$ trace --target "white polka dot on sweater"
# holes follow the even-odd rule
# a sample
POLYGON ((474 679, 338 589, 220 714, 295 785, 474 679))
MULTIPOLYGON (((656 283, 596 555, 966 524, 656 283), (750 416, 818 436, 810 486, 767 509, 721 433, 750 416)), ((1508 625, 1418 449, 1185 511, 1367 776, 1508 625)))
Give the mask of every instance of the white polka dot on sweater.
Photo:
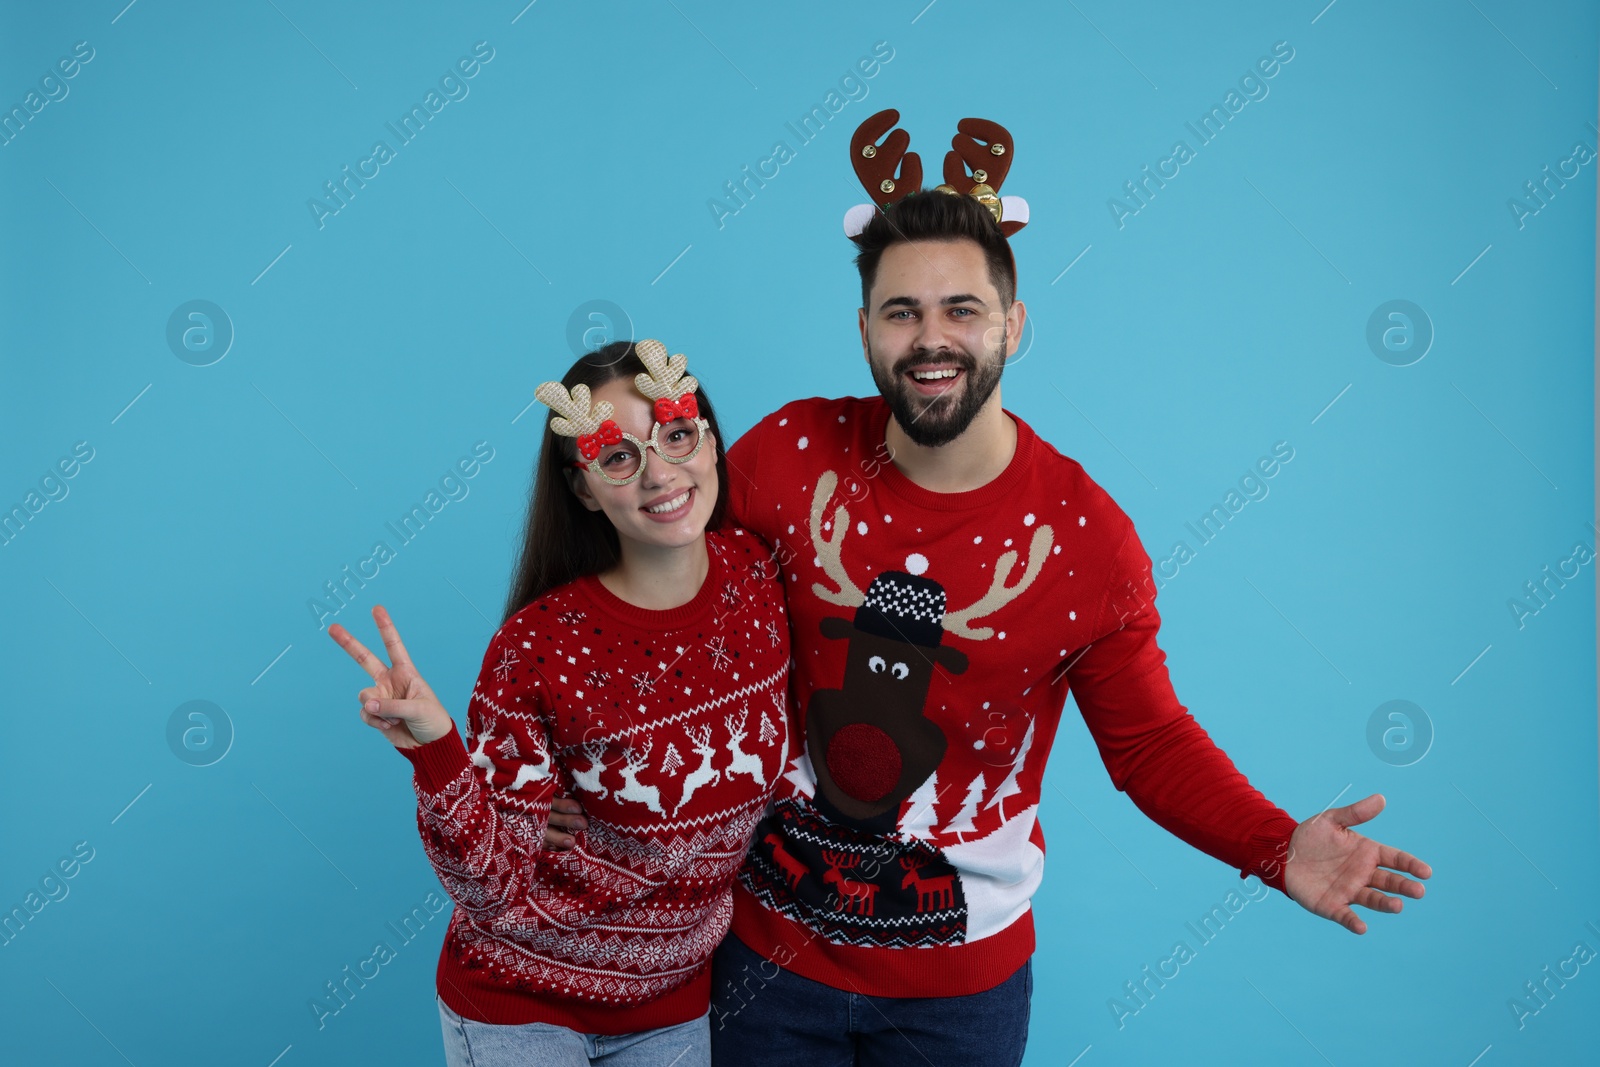
POLYGON ((907 572, 916 575, 921 575, 926 571, 929 565, 928 559, 923 555, 919 553, 913 553, 906 558, 905 564, 907 572))
POLYGON ((1036 520, 1036 516, 1032 513, 1028 513, 1024 518, 1024 526, 1032 526, 1036 520))
MULTIPOLYGON (((809 437, 803 436, 798 439, 797 446, 799 449, 803 450, 807 448, 809 443, 808 438, 809 437)), ((1081 519, 1080 524, 1081 526, 1081 519)))

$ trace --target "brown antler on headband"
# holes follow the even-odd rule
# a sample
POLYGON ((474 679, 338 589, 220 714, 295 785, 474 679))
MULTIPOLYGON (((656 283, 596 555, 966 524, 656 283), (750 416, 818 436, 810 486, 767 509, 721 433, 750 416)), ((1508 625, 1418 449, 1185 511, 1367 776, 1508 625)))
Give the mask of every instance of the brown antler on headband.
POLYGON ((854 169, 873 204, 881 208, 886 207, 907 195, 921 189, 922 169, 919 155, 906 151, 911 139, 906 131, 894 128, 900 119, 896 109, 886 109, 869 117, 855 130, 850 148, 854 169), (887 132, 888 136, 881 145, 876 142, 887 132))
POLYGON ((1013 141, 1006 129, 993 121, 976 118, 964 118, 958 124, 958 134, 952 138, 952 151, 945 156, 943 172, 945 181, 957 191, 970 193, 975 184, 986 184, 997 194, 1013 160, 1013 141))
POLYGON ((1025 225, 1026 219, 1003 219, 999 191, 1014 158, 1014 145, 1008 131, 998 123, 981 118, 964 118, 958 124, 958 133, 952 138, 952 150, 945 157, 943 171, 945 184, 937 187, 944 191, 969 194, 988 207, 1006 236, 1010 236, 1025 225))
MULTIPOLYGON (((998 195, 1015 155, 1010 133, 998 123, 981 118, 964 118, 958 124, 958 132, 944 161, 944 183, 936 187, 936 191, 973 197, 985 205, 1006 237, 1012 236, 1027 224, 1029 213, 1027 202, 1019 197, 998 195)), ((910 140, 908 133, 896 128, 900 112, 887 108, 869 117, 855 130, 850 148, 853 167, 872 202, 855 205, 846 212, 843 222, 846 235, 857 242, 873 217, 922 187, 922 167, 917 154, 906 151, 910 140), (882 145, 876 140, 887 133, 882 145)))

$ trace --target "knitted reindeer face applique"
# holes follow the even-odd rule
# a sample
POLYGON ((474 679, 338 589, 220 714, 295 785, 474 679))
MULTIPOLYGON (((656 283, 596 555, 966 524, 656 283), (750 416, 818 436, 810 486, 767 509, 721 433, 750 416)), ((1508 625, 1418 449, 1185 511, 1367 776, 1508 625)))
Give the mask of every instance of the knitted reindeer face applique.
POLYGON ((906 571, 880 571, 864 593, 856 587, 840 560, 843 543, 851 527, 847 506, 836 504, 824 530, 824 516, 839 476, 828 470, 818 479, 810 511, 810 533, 825 574, 837 588, 814 583, 811 591, 826 603, 856 608, 853 620, 832 616, 821 621, 822 636, 850 642, 840 689, 814 691, 806 715, 807 745, 819 793, 840 814, 865 826, 896 817, 899 807, 942 761, 948 743, 941 728, 923 713, 936 665, 957 674, 966 670, 967 658, 960 650, 941 644, 946 633, 974 640, 988 640, 996 631, 973 621, 998 611, 1029 588, 1050 555, 1054 530, 1045 523, 1034 529, 1022 575, 1009 584, 1018 553, 1008 550, 997 559, 988 592, 962 609, 947 610, 945 588, 924 574, 926 563, 919 555, 908 558, 906 571))

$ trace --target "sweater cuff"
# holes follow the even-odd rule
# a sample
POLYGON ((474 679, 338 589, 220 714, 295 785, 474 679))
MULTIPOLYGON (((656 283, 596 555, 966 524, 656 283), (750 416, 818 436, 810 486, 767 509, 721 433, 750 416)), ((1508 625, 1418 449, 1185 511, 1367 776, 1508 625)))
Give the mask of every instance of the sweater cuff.
POLYGON ((1249 837, 1246 850, 1247 864, 1241 871, 1241 880, 1255 873, 1267 887, 1286 893, 1285 884, 1286 867, 1290 856, 1290 840, 1299 823, 1285 812, 1269 816, 1249 837))
POLYGON ((446 736, 413 748, 397 749, 414 767, 416 788, 420 791, 431 794, 440 792, 453 781, 470 765, 463 741, 453 720, 451 730, 446 736))

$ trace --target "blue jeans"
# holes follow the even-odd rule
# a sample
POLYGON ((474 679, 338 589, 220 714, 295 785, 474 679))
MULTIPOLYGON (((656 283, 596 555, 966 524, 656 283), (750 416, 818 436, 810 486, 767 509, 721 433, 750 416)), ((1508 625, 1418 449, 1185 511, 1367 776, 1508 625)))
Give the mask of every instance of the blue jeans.
POLYGON ((588 1067, 591 1063, 610 1067, 710 1067, 708 1015, 683 1024, 623 1035, 584 1034, 558 1025, 543 1023, 496 1025, 463 1018, 436 996, 442 1021, 446 1067, 588 1067))
POLYGON ((879 997, 840 990, 789 972, 760 956, 730 932, 714 954, 711 1014, 711 1048, 717 1067, 871 1067, 912 1064, 940 1067, 1016 1067, 1021 1063, 1027 1036, 1032 986, 1031 959, 998 986, 976 994, 948 997, 912 998, 879 997))

